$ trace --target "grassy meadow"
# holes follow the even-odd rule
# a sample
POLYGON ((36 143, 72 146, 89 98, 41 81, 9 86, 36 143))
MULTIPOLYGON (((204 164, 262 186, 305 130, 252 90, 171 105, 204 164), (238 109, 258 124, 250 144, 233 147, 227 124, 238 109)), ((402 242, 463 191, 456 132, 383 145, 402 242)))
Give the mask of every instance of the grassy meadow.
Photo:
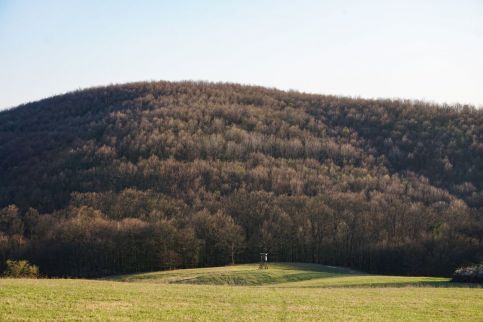
POLYGON ((483 289, 479 287, 450 283, 444 278, 385 276, 370 275, 347 269, 311 264, 280 264, 271 264, 269 270, 259 270, 257 265, 240 265, 224 267, 178 270, 118 276, 99 280, 63 279, 0 279, 0 321, 31 320, 96 320, 100 321, 159 320, 181 321, 202 320, 209 321, 330 320, 377 321, 395 320, 418 321, 483 321, 483 289))

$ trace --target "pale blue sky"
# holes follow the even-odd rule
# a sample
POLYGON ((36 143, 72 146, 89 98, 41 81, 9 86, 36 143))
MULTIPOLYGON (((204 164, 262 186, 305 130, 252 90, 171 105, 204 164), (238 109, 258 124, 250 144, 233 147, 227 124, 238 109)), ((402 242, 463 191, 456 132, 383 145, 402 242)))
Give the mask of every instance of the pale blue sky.
POLYGON ((180 1, 62 0, 0 0, 0 109, 85 87, 144 80, 201 80, 237 82, 317 93, 353 96, 423 99, 437 102, 483 104, 483 0, 457 0, 351 1, 347 0, 317 1, 267 1, 180 1))

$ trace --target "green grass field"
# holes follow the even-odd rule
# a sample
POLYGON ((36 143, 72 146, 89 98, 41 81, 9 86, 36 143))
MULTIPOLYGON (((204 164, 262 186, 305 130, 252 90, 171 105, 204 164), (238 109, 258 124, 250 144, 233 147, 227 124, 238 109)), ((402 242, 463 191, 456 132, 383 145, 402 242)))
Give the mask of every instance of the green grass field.
POLYGON ((180 270, 118 276, 101 280, 59 279, 0 279, 0 321, 31 320, 96 320, 100 321, 157 320, 186 321, 197 320, 216 321, 319 320, 384 321, 388 320, 409 321, 483 321, 483 288, 450 283, 444 278, 384 276, 370 275, 347 269, 309 264, 281 264, 271 264, 269 270, 258 270, 257 265, 241 265, 212 268, 180 270))

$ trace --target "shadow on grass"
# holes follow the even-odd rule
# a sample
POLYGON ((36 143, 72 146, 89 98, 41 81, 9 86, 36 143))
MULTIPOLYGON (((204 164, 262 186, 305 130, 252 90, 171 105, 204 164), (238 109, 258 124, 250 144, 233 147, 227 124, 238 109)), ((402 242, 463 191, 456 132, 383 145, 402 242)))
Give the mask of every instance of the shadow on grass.
POLYGON ((288 285, 284 285, 283 287, 306 288, 396 288, 415 287, 442 288, 483 288, 482 284, 467 283, 463 283, 431 281, 420 281, 418 282, 398 282, 376 283, 364 283, 344 284, 308 285, 292 286, 288 285))
POLYGON ((336 274, 350 274, 365 275, 365 273, 359 271, 344 267, 325 265, 320 264, 304 263, 280 262, 274 263, 269 263, 269 267, 271 266, 278 269, 287 270, 292 270, 296 269, 300 270, 318 272, 336 274))
POLYGON ((374 286, 385 287, 425 287, 446 288, 482 288, 483 286, 482 284, 465 283, 445 282, 436 282, 428 281, 426 282, 404 283, 388 283, 380 285, 376 285, 374 286))
POLYGON ((251 272, 237 272, 236 274, 230 273, 215 273, 200 275, 189 278, 181 279, 172 281, 171 283, 217 285, 241 285, 248 286, 271 285, 275 285, 281 283, 285 283, 305 281, 316 279, 335 277, 340 276, 339 274, 326 273, 324 276, 322 272, 312 271, 288 274, 287 275, 273 274, 270 272, 251 272))

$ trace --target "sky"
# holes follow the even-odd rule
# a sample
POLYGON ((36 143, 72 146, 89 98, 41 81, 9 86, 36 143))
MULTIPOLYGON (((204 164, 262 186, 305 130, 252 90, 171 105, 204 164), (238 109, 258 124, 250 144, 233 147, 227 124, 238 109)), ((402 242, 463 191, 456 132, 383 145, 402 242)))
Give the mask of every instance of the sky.
POLYGON ((423 100, 440 103, 459 103, 483 106, 483 0, 365 0, 321 0, 317 1, 251 0, 198 1, 48 0, 0 0, 0 109, 87 87, 146 80, 200 80, 244 83, 314 93, 370 98, 398 98, 423 100))

